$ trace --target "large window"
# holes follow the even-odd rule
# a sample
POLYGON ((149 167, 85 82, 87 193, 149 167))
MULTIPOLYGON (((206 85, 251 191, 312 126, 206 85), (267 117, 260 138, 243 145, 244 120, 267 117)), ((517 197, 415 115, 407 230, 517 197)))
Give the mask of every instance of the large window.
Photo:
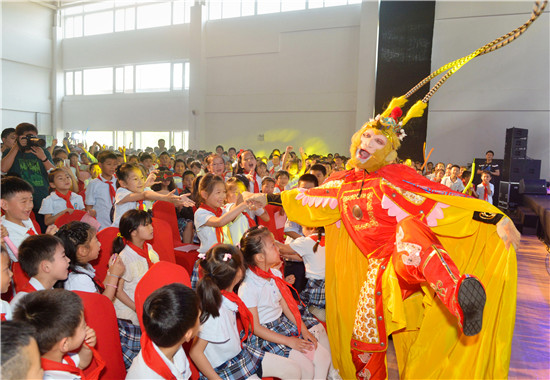
POLYGON ((71 38, 132 30, 187 23, 190 23, 190 8, 195 0, 110 0, 96 2, 75 6, 62 7, 64 38, 71 38))
POLYGON ((161 63, 133 65, 88 69, 65 72, 65 95, 69 96, 78 95, 101 95, 117 93, 135 93, 158 92, 181 91, 189 89, 189 62, 167 62, 161 63))
POLYGON ((70 132, 72 137, 78 142, 85 142, 89 147, 96 141, 102 145, 116 148, 124 146, 129 148, 131 144, 132 149, 139 149, 144 150, 148 147, 155 148, 159 139, 164 139, 168 148, 174 146, 177 150, 181 149, 185 150, 189 150, 189 131, 185 130, 175 131, 132 131, 125 130, 121 131, 74 131, 70 132))

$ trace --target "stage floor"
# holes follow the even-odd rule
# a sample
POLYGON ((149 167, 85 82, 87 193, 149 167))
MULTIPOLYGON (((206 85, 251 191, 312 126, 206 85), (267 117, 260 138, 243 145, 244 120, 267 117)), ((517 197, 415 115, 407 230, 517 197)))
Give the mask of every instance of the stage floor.
MULTIPOLYGON (((520 249, 517 253, 518 269, 518 282, 516 320, 512 346, 512 352, 509 373, 509 379, 550 379, 550 276, 546 267, 546 257, 548 253, 543 243, 535 236, 522 236, 520 249)), ((392 343, 388 348, 388 370, 389 379, 399 379, 398 368, 392 343)))

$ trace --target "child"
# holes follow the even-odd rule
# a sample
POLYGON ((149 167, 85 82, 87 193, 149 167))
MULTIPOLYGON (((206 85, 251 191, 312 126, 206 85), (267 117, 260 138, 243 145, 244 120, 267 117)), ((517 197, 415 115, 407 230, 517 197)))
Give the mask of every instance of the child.
POLYGON ((39 211, 40 214, 44 215, 45 224, 48 225, 54 224, 57 219, 62 215, 69 213, 70 215, 75 210, 83 210, 85 207, 81 196, 71 191, 72 185, 71 177, 69 175, 65 170, 57 168, 51 171, 48 176, 51 189, 55 190, 47 197, 42 201, 42 205, 39 211))
POLYGON ((259 377, 278 377, 284 379, 301 378, 301 370, 292 360, 269 353, 264 352, 248 344, 248 333, 253 334, 253 317, 242 301, 233 291, 236 285, 242 280, 244 273, 244 265, 241 252, 233 245, 220 244, 213 247, 207 253, 205 259, 200 262, 201 269, 204 275, 198 285, 197 292, 202 305, 201 329, 191 348, 190 355, 200 371, 202 379, 206 378, 211 379, 219 377, 223 379, 247 379, 255 374, 259 377), (245 333, 241 340, 236 319, 238 311, 245 333))
POLYGON ((441 183, 444 185, 448 186, 452 190, 459 192, 463 191, 464 190, 464 186, 461 179, 459 178, 458 177, 460 170, 460 166, 456 165, 452 165, 451 170, 450 176, 442 179, 441 183))
POLYGON ((437 183, 441 183, 441 182, 443 178, 445 173, 443 169, 436 169, 434 174, 432 180, 433 181, 437 183))
POLYGON ((176 159, 174 165, 174 174, 173 176, 174 182, 176 186, 180 191, 183 190, 183 176, 185 172, 186 168, 185 163, 184 161, 180 159, 176 159))
POLYGON ((267 165, 265 162, 261 161, 258 161, 256 167, 256 172, 259 177, 262 178, 269 175, 269 173, 267 169, 267 165))
POLYGON ((158 183, 156 183, 151 186, 151 190, 152 190, 160 194, 168 194, 175 190, 179 196, 179 190, 176 186, 174 180, 174 176, 168 167, 163 166, 158 168, 158 183))
POLYGON ((183 192, 182 193, 184 194, 192 192, 193 188, 193 183, 196 177, 195 173, 194 172, 190 170, 186 170, 182 175, 182 188, 183 192))
MULTIPOLYGON (((125 271, 124 262, 115 254, 110 258, 108 271, 103 283, 95 277, 95 269, 88 263, 98 258, 101 245, 97 239, 96 232, 88 223, 74 221, 62 226, 56 235, 63 241, 66 255, 70 260, 69 267, 71 271, 63 285, 66 290, 100 293, 108 297, 111 301, 115 300, 118 281, 125 271)), ((130 368, 133 358, 139 353, 140 345, 141 330, 136 326, 126 321, 118 319, 118 325, 123 355, 126 368, 130 368)))
POLYGON ((489 171, 484 171, 481 176, 482 181, 477 187, 477 197, 486 201, 492 204, 493 200, 494 188, 494 184, 490 183, 491 179, 491 175, 489 171))
POLYGON ((249 149, 242 152, 238 156, 238 169, 237 174, 245 174, 249 181, 249 191, 255 193, 260 193, 261 180, 262 178, 257 174, 255 170, 257 162, 254 154, 252 150, 249 149))
MULTIPOLYGON (((284 228, 286 220, 286 215, 282 207, 268 204, 264 208, 269 217, 269 221, 265 221, 261 219, 258 220, 258 224, 266 227, 273 233, 276 240, 280 242, 284 242, 284 228)), ((267 194, 273 194, 275 187, 276 183, 274 179, 270 177, 264 177, 262 180, 262 193, 267 194)))
POLYGON ((70 260, 66 257, 62 241, 58 237, 47 235, 29 236, 19 247, 19 261, 21 268, 27 275, 30 279, 15 296, 10 303, 10 305, 13 311, 20 301, 29 293, 46 289, 51 289, 58 281, 67 279, 70 260))
MULTIPOLYGON (((3 294, 7 292, 10 286, 13 274, 10 268, 11 261, 7 252, 7 251, 2 244, 1 248, 0 261, 0 269, 1 293, 3 294)), ((6 321, 12 319, 12 314, 10 306, 8 302, 4 300, 0 300, 0 317, 1 321, 6 321)))
POLYGON ((123 275, 119 280, 116 297, 114 305, 116 310, 117 318, 129 320, 135 325, 140 325, 135 310, 134 296, 135 289, 139 281, 151 266, 155 263, 159 261, 159 256, 146 241, 153 239, 153 229, 151 215, 142 210, 129 210, 122 217, 120 221, 120 233, 113 242, 113 253, 118 254, 126 269, 123 275))
POLYGON ((134 209, 146 210, 145 200, 161 200, 173 203, 177 206, 183 205, 191 207, 194 203, 188 200, 186 196, 178 196, 173 194, 174 190, 170 193, 165 195, 157 193, 151 190, 143 190, 154 183, 156 178, 156 173, 152 172, 144 183, 141 171, 137 167, 130 164, 123 164, 116 170, 118 188, 116 194, 115 200, 113 222, 111 226, 118 227, 120 219, 125 212, 134 209))
POLYGON ((163 151, 159 156, 159 169, 160 171, 160 167, 165 167, 169 169, 167 170, 171 170, 172 168, 169 152, 163 151))
MULTIPOLYGON (((50 289, 30 294, 24 298, 14 312, 14 320, 28 323, 35 329, 35 336, 41 356, 41 364, 44 371, 44 379, 74 379, 85 378, 82 370, 88 367, 97 354, 93 348, 96 343, 95 331, 85 324, 83 303, 77 294, 63 289, 50 289)), ((95 370, 97 376, 104 366, 100 366, 95 370)))
POLYGON ((188 360, 182 347, 183 343, 191 341, 196 335, 199 329, 200 304, 197 296, 194 291, 182 284, 174 283, 156 290, 148 296, 143 306, 143 325, 145 333, 142 338, 142 348, 139 354, 134 360, 127 374, 126 379, 182 379, 187 380, 192 376, 188 360))
POLYGON ((319 185, 323 184, 323 183, 327 177, 326 169, 323 165, 319 164, 314 164, 310 169, 310 174, 312 174, 318 179, 318 183, 319 185))
POLYGON ((265 351, 289 358, 294 361, 300 366, 302 373, 301 378, 314 379, 326 379, 331 361, 327 334, 323 327, 319 324, 308 330, 303 322, 297 305, 292 296, 290 289, 281 277, 281 272, 272 268, 280 263, 280 254, 272 234, 265 228, 257 227, 249 230, 242 238, 240 244, 243 255, 248 268, 243 281, 239 289, 239 295, 251 312, 254 319, 254 334, 250 340, 250 344, 265 351))
POLYGON ((154 162, 153 158, 150 154, 146 153, 143 153, 139 158, 140 162, 145 168, 148 174, 152 171, 154 170, 154 162))
MULTIPOLYGON (((463 172, 462 176, 462 180, 465 187, 465 189, 470 180, 471 176, 471 171, 467 170, 463 172)), ((477 198, 478 196, 477 195, 475 186, 471 185, 473 186, 468 187, 467 191, 464 193, 466 194, 477 198)))
POLYGON ((35 332, 34 328, 27 323, 10 321, 11 322, 3 322, 1 328, 2 333, 1 346, 1 372, 3 380, 20 380, 24 379, 29 380, 43 379, 44 373, 41 366, 40 355, 37 343, 33 336, 35 332))
POLYGON ((278 246, 282 255, 286 258, 295 258, 302 259, 305 264, 305 275, 308 282, 300 294, 300 299, 307 309, 320 320, 326 322, 325 311, 325 248, 324 227, 312 228, 304 226, 302 228, 304 236, 294 240, 288 245, 282 244, 278 246))
POLYGON ((216 154, 212 154, 205 158, 206 165, 209 173, 211 173, 215 175, 217 175, 225 179, 225 162, 221 155, 216 154))
POLYGON ((104 151, 98 154, 98 164, 101 170, 101 174, 96 179, 91 181, 87 186, 85 199, 86 209, 91 216, 95 217, 100 224, 102 229, 111 226, 112 222, 111 215, 111 210, 115 202, 116 190, 116 182, 114 178, 114 174, 117 166, 117 158, 115 154, 109 151, 104 151))
POLYGON ((274 194, 277 194, 285 190, 290 178, 290 174, 287 171, 281 170, 275 174, 276 183, 274 191, 274 194))

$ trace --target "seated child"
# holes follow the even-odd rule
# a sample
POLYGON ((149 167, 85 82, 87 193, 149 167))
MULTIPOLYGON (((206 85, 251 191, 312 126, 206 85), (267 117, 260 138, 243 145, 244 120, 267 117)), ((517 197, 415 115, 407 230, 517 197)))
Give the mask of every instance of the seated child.
POLYGON ((174 174, 173 176, 174 182, 176 186, 180 191, 183 190, 183 176, 186 170, 185 162, 184 161, 180 159, 176 159, 174 165, 174 174))
MULTIPOLYGON (((467 186, 470 180, 471 176, 471 171, 467 170, 463 172, 462 176, 462 180, 465 187, 467 186)), ((473 184, 467 189, 466 194, 477 198, 477 195, 475 186, 473 184)))
POLYGON ((486 201, 492 204, 493 203, 494 185, 490 183, 491 179, 491 175, 489 171, 484 171, 481 176, 482 181, 477 187, 477 197, 486 201))
MULTIPOLYGON (((7 252, 7 251, 2 244, 1 248, 0 261, 0 269, 1 293, 3 294, 7 292, 10 286, 13 274, 10 268, 11 264, 11 261, 7 252)), ((4 300, 0 300, 0 317, 1 321, 6 321, 12 319, 12 314, 10 306, 8 302, 4 300)))
POLYGON ((116 311, 117 318, 130 321, 133 325, 140 325, 135 310, 134 295, 135 289, 139 281, 147 271, 153 264, 159 261, 159 257, 152 247, 147 241, 153 239, 153 229, 151 215, 145 211, 132 209, 126 212, 120 220, 120 232, 113 242, 113 254, 119 254, 118 260, 122 260, 125 267, 124 273, 119 280, 114 306, 116 311))
POLYGON ((71 191, 72 185, 71 178, 67 172, 63 169, 58 168, 51 171, 48 176, 50 185, 50 188, 54 190, 50 195, 43 200, 39 213, 44 215, 44 220, 46 225, 54 224, 59 217, 67 213, 71 214, 75 210, 83 210, 85 207, 81 196, 71 191))
POLYGON ((156 290, 148 296, 143 306, 143 325, 145 333, 142 338, 142 347, 140 353, 134 360, 127 374, 126 379, 182 379, 187 380, 192 376, 188 360, 182 347, 183 343, 191 341, 196 335, 200 327, 199 317, 200 313, 200 302, 194 291, 182 284, 174 283, 156 290))
POLYGON ((58 237, 47 235, 29 236, 19 247, 19 262, 23 271, 31 278, 15 296, 10 303, 12 310, 14 310, 18 304, 29 293, 52 288, 58 281, 67 279, 70 260, 66 257, 63 243, 58 237))
POLYGON ((1 341, 1 369, 2 379, 7 380, 31 380, 42 379, 44 375, 41 365, 39 348, 33 336, 35 332, 33 327, 27 323, 21 322, 10 321, 1 323, 2 338, 1 341))
MULTIPOLYGON (((55 379, 85 379, 83 369, 87 368, 97 354, 93 348, 96 343, 95 331, 87 326, 84 316, 83 302, 77 294, 63 289, 49 289, 27 295, 21 302, 14 311, 14 320, 25 322, 34 327, 35 332, 34 336, 37 342, 41 357, 41 364, 44 371, 44 380, 55 379)), ((104 366, 98 366, 96 377, 104 366)))
POLYGON ((288 185, 290 179, 290 175, 287 171, 283 170, 279 170, 275 175, 276 185, 273 193, 276 194, 282 192, 282 191, 287 190, 287 183, 288 185))

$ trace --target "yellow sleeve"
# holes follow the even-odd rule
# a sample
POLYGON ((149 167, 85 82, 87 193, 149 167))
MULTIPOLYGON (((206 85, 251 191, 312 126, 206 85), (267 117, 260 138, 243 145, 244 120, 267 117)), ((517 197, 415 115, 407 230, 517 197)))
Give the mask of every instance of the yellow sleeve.
POLYGON ((301 189, 295 189, 281 192, 282 204, 288 219, 302 225, 310 227, 316 227, 329 225, 338 221, 341 217, 335 192, 331 191, 328 193, 321 194, 320 188, 316 188, 307 190, 301 189))

